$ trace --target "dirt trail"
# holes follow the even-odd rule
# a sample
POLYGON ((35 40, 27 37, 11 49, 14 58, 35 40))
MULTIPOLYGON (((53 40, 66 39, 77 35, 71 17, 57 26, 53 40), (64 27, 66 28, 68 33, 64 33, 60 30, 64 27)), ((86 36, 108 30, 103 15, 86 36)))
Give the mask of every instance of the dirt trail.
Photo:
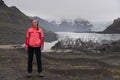
POLYGON ((27 78, 26 76, 27 60, 27 52, 23 49, 0 49, 0 80, 120 80, 120 54, 116 53, 117 54, 107 54, 109 53, 103 54, 87 54, 75 53, 69 52, 71 53, 66 52, 60 53, 62 52, 56 52, 58 53, 52 52, 43 52, 42 55, 43 69, 43 73, 46 75, 42 78, 36 76, 36 61, 34 56, 33 67, 33 75, 31 78, 27 78))
POLYGON ((24 45, 22 44, 14 44, 10 45, 0 45, 0 49, 14 49, 19 48, 23 48, 24 45))

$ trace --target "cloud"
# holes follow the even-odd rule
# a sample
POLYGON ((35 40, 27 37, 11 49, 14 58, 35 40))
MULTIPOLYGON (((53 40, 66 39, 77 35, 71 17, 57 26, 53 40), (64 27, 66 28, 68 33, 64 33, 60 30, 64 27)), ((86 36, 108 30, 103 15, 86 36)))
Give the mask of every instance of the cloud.
POLYGON ((115 18, 119 17, 120 13, 120 9, 119 0, 3 0, 10 6, 14 5, 16 6, 21 10, 28 15, 37 16, 48 19, 50 19, 57 18, 55 19, 62 18, 70 18, 74 19, 75 18, 80 17, 90 20, 111 20, 115 18))

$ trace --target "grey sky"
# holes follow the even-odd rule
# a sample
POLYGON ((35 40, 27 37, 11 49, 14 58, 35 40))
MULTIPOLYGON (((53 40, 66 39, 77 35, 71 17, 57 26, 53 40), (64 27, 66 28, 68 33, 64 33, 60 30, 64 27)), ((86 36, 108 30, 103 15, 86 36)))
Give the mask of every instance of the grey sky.
POLYGON ((68 18, 73 19, 77 18, 81 18, 86 19, 90 21, 109 21, 117 18, 120 17, 120 0, 4 0, 7 5, 10 6, 16 6, 18 8, 27 15, 32 16, 38 16, 45 19, 53 19, 68 18))

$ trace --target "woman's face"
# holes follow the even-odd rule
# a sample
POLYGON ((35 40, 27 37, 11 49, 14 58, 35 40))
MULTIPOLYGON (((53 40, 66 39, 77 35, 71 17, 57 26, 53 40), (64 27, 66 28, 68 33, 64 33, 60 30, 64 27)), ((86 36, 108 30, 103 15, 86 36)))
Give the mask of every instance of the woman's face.
POLYGON ((37 20, 33 20, 32 22, 33 26, 37 26, 38 25, 38 21, 37 20))

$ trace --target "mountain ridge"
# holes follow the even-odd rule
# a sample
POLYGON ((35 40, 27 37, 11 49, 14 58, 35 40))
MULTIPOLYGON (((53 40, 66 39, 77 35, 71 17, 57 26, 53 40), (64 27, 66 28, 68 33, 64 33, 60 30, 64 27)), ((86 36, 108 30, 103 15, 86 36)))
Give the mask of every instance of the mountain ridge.
MULTIPOLYGON (((31 23, 32 19, 31 19, 26 15, 22 12, 16 7, 15 6, 9 7, 5 4, 3 0, 0 0, 0 35, 1 39, 0 40, 0 44, 22 44, 26 41, 25 40, 26 33, 29 27, 31 27, 31 23)), ((45 37, 45 41, 50 42, 56 40, 57 40, 56 34, 52 32, 48 31, 44 29, 45 37), (51 36, 47 36, 50 34, 51 34, 51 36)))
POLYGON ((116 19, 115 19, 112 24, 103 31, 103 33, 120 33, 120 18, 116 19))

